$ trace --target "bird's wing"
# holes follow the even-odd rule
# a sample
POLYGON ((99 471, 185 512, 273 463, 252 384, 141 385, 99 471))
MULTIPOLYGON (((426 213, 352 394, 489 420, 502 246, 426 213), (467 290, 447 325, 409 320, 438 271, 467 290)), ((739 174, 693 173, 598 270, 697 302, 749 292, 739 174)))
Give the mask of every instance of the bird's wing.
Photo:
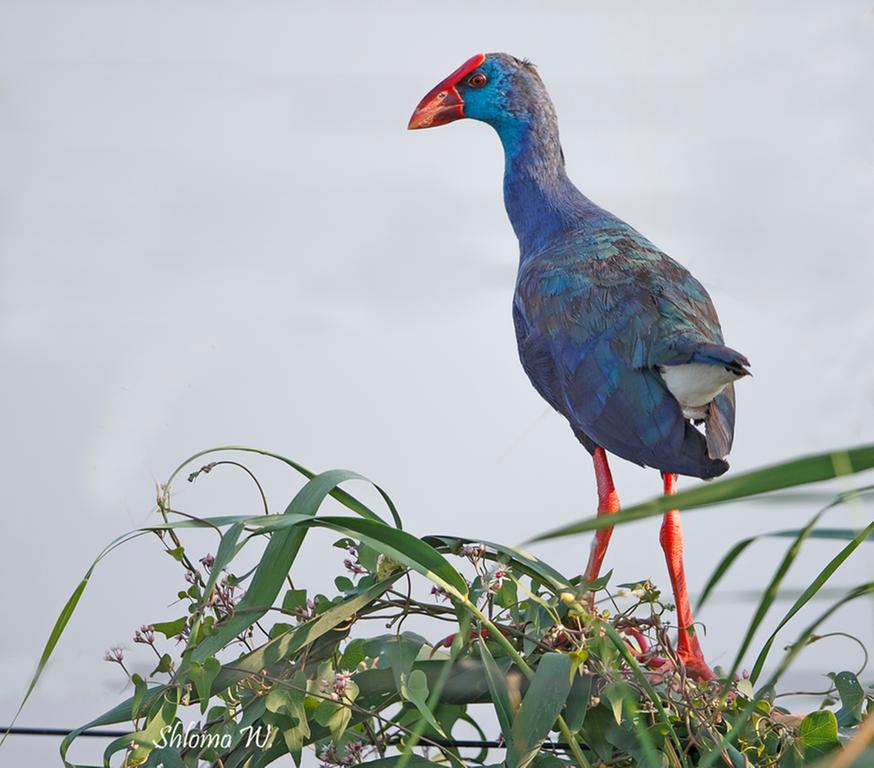
POLYGON ((517 287, 516 306, 519 349, 526 371, 540 393, 569 419, 574 430, 626 459, 671 472, 706 477, 716 476, 727 469, 726 462, 709 458, 705 438, 683 416, 681 407, 660 378, 658 366, 693 357, 700 346, 722 344, 717 316, 705 289, 683 268, 629 227, 619 226, 577 234, 521 265, 517 287))

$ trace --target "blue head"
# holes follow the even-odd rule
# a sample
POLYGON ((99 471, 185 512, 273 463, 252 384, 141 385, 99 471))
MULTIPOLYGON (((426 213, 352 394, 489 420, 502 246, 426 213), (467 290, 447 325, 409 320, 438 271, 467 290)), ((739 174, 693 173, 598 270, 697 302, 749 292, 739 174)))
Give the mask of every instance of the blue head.
POLYGON ((504 53, 475 55, 436 86, 420 101, 409 122, 409 129, 434 127, 465 118, 477 119, 494 127, 501 139, 505 152, 504 197, 505 206, 520 243, 522 256, 537 252, 572 227, 592 204, 576 188, 567 177, 554 108, 534 65, 504 53))
POLYGON ((475 55, 431 90, 421 101, 410 119, 409 129, 418 129, 438 126, 463 118, 469 118, 488 123, 497 130, 508 149, 508 143, 517 143, 526 131, 538 123, 549 123, 553 129, 555 125, 555 112, 545 88, 534 66, 528 62, 503 53, 475 55))

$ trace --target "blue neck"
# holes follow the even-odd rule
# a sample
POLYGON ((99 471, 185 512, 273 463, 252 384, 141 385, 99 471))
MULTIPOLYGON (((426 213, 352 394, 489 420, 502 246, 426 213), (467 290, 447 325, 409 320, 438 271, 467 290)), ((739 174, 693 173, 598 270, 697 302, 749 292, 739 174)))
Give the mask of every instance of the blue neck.
POLYGON ((529 115, 527 119, 492 123, 503 144, 505 155, 504 195, 505 207, 520 244, 520 258, 524 260, 548 247, 562 234, 579 227, 580 218, 598 209, 572 183, 566 173, 557 128, 554 121, 529 115))

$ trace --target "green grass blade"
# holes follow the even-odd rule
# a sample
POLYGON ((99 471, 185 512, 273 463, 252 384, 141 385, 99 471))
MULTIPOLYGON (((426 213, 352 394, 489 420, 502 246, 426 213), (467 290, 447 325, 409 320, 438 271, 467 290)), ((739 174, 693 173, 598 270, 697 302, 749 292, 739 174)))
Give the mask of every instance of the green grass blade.
POLYGON ((799 554, 802 544, 826 510, 827 508, 818 512, 798 534, 788 548, 761 598, 756 611, 746 631, 728 676, 729 681, 733 679, 741 664, 755 634, 775 599, 779 588, 791 566, 799 554))
MULTIPOLYGON (((459 631, 451 643, 449 660, 441 665, 441 669, 433 685, 426 706, 433 711, 438 705, 445 687, 465 645, 465 640, 468 636, 470 627, 470 617, 462 614, 459 618, 459 631)), ((426 719, 421 719, 415 724, 404 745, 402 753, 399 757, 398 768, 405 768, 416 757, 412 752, 425 730, 426 719)), ((464 763, 450 750, 443 750, 441 755, 458 768, 465 768, 464 763)))
POLYGON ((643 755, 646 768, 663 768, 662 759, 653 742, 652 737, 645 723, 637 705, 637 697, 633 695, 632 691, 628 686, 623 684, 622 688, 624 697, 623 705, 627 708, 640 745, 640 749, 643 755))
POLYGON ((404 531, 373 521, 359 518, 343 517, 323 517, 301 522, 305 525, 330 528, 351 537, 356 538, 376 549, 397 563, 413 569, 447 591, 461 597, 467 595, 468 585, 462 575, 435 549, 420 539, 404 531))
MULTIPOLYGON (((91 573, 90 569, 88 573, 79 583, 62 609, 54 625, 38 662, 37 668, 14 716, 10 724, 9 729, 14 725, 23 709, 55 648, 75 609, 88 583, 91 573)), ((9 731, 8 729, 0 738, 0 747, 4 743, 9 731)))
POLYGON ((513 713, 510 705, 506 677, 495 661, 484 640, 478 643, 479 652, 482 659, 485 675, 492 701, 498 720, 501 732, 506 744, 510 743, 512 736, 513 713))
MULTIPOLYGON (((281 634, 237 659, 224 665, 210 686, 211 694, 216 695, 244 679, 292 656, 338 626, 347 623, 349 616, 360 612, 390 588, 400 573, 372 586, 364 592, 341 602, 312 619, 281 634)), ((73 731, 61 743, 61 755, 67 767, 74 768, 65 759, 71 744, 83 731, 106 725, 117 724, 131 721, 132 696, 101 716, 73 731)), ((145 713, 159 696, 166 690, 168 686, 156 686, 147 691, 139 706, 139 713, 145 713)), ((192 703, 199 701, 193 697, 192 703)))
MULTIPOLYGON (((313 518, 326 497, 341 483, 350 479, 364 479, 356 473, 344 470, 330 470, 313 478, 296 494, 282 515, 256 518, 252 524, 260 529, 273 531, 247 591, 237 607, 237 612, 218 627, 216 632, 200 642, 187 658, 187 663, 194 661, 201 662, 214 654, 265 613, 274 602, 299 551, 307 531, 307 526, 299 524, 298 518, 313 518), (283 519, 290 523, 283 531, 279 525, 283 519)), ((399 531, 384 524, 378 516, 368 510, 360 520, 386 529, 399 531)))
POLYGON ((279 635, 237 659, 224 665, 210 687, 213 695, 224 690, 250 675, 255 674, 293 656, 301 650, 337 627, 348 622, 349 617, 362 611, 389 589, 400 575, 400 572, 372 586, 360 594, 343 601, 313 618, 279 635))
POLYGON ((534 676, 523 698, 520 709, 513 721, 511 728, 512 739, 506 743, 508 747, 506 763, 507 768, 527 768, 535 757, 547 735, 553 728, 564 706, 571 689, 571 659, 566 654, 546 653, 541 659, 534 676))
POLYGON ((407 755, 400 755, 382 758, 359 764, 364 768, 404 768, 405 765, 411 768, 433 768, 436 764, 432 761, 414 754, 407 755))
MULTIPOLYGON (((66 768, 78 768, 73 764, 68 762, 66 758, 70 747, 75 739, 84 731, 108 725, 113 725, 131 721, 133 697, 130 697, 93 720, 71 731, 62 741, 60 747, 60 754, 66 768)), ((169 687, 165 685, 159 685, 148 689, 140 701, 137 715, 142 717, 169 687)))
POLYGON ((601 622, 601 626, 610 640, 627 664, 652 703, 656 713, 657 719, 667 730, 683 766, 688 766, 688 762, 682 745, 659 695, 654 688, 647 675, 638 662, 630 652, 624 640, 614 628, 605 622, 601 622))
POLYGON ((864 529, 858 532, 855 538, 838 553, 820 572, 814 580, 804 591, 787 612, 769 637, 759 654, 754 664, 750 677, 753 683, 758 679, 769 652, 775 640, 778 633, 797 613, 825 584, 862 542, 869 540, 874 532, 874 521, 864 529))
MULTIPOLYGON (((534 578, 550 588, 556 594, 571 589, 570 580, 555 569, 535 556, 520 549, 486 540, 478 539, 476 541, 504 556, 513 570, 534 578)), ((424 540, 434 546, 446 548, 450 552, 471 541, 471 539, 453 536, 436 535, 424 537, 424 540)), ((486 553, 485 558, 499 560, 501 557, 493 557, 486 553)))
POLYGON ((661 514, 671 509, 689 510, 722 503, 865 471, 874 467, 874 445, 865 445, 848 449, 809 456, 736 475, 726 479, 707 483, 669 497, 660 497, 632 506, 613 515, 588 518, 536 536, 529 541, 539 541, 569 536, 610 526, 615 526, 661 514))
MULTIPOLYGON (((850 541, 855 540, 861 529, 837 528, 822 528, 814 530, 810 533, 809 538, 813 539, 836 540, 850 541)), ((792 537, 798 534, 798 530, 784 530, 762 535, 765 537, 792 537)), ((863 539, 863 541, 874 542, 874 533, 863 539)))
POLYGON ((764 691, 773 687, 786 671, 820 625, 845 604, 865 596, 874 594, 874 581, 853 588, 821 614, 801 632, 769 679, 760 689, 758 693, 744 708, 717 745, 702 756, 697 768, 709 768, 721 759, 723 751, 743 729, 752 716, 757 706, 757 699, 764 691))
POLYGON ((742 540, 734 545, 718 564, 707 581, 698 602, 697 610, 701 609, 714 589, 727 571, 737 558, 758 537, 751 537, 742 540))
MULTIPOLYGON (((173 481, 189 464, 210 454, 224 452, 244 452, 260 455, 280 461, 310 480, 314 479, 317 474, 295 461, 280 454, 252 447, 239 445, 227 445, 204 450, 192 455, 180 464, 172 473, 167 483, 168 487, 173 481)), ((355 497, 338 487, 331 490, 330 495, 336 500, 357 514, 364 516, 376 516, 376 514, 355 497)), ((392 516, 396 527, 402 528, 402 522, 393 502, 386 492, 378 485, 371 483, 384 500, 392 516)), ((349 473, 359 479, 372 482, 355 473, 349 473)))
MULTIPOLYGON (((742 552, 753 542, 763 538, 797 538, 802 529, 791 529, 762 534, 744 539, 733 546, 716 567, 706 583, 698 602, 697 609, 700 610, 726 572, 742 552)), ((814 539, 837 540, 853 541, 859 533, 859 529, 819 528, 808 532, 808 538, 814 539)), ((831 508, 845 502, 871 494, 873 487, 866 487, 839 494, 836 498, 832 497, 826 509, 831 508)), ((874 533, 865 540, 874 542, 874 533)))
POLYGON ((216 553, 214 562, 210 570, 203 592, 205 596, 210 595, 223 569, 228 566, 233 558, 238 553, 237 542, 244 529, 244 523, 239 522, 231 525, 229 529, 222 535, 220 543, 216 553))
POLYGON ((109 745, 104 752, 104 766, 110 766, 110 758, 122 750, 126 750, 124 765, 135 766, 143 765, 157 742, 161 741, 162 729, 167 726, 171 726, 175 719, 182 693, 181 689, 174 687, 169 687, 159 695, 163 700, 160 707, 156 707, 157 711, 149 714, 150 719, 143 729, 115 739, 109 745))
MULTIPOLYGON (((63 607, 57 618, 44 647, 36 668, 26 691, 8 727, 10 729, 15 725, 25 705, 32 693, 72 616, 98 563, 118 546, 142 534, 138 531, 124 534, 113 540, 95 559, 63 607)), ((0 736, 0 746, 1 748, 9 733, 9 729, 0 736)))
MULTIPOLYGON (((434 547, 405 531, 394 528, 382 522, 356 517, 330 516, 316 517, 309 515, 287 513, 280 516, 261 516, 249 518, 227 518, 236 522, 242 520, 251 531, 276 533, 288 529, 306 529, 312 527, 328 528, 349 537, 361 540, 400 565, 411 568, 441 587, 461 597, 467 594, 467 583, 461 575, 434 547)), ((211 526, 218 517, 203 520, 204 525, 211 526)), ((184 521, 189 525, 195 521, 184 521)), ((157 529, 167 526, 153 526, 157 529)), ((251 586, 247 595, 253 591, 251 586)))

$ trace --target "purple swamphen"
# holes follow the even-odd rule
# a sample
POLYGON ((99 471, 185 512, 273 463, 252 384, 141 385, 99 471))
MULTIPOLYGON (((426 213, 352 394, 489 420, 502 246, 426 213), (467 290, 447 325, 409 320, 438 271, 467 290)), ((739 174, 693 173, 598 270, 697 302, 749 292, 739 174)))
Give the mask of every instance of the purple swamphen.
MULTIPOLYGON (((746 357, 724 345, 717 314, 705 289, 690 273, 626 223, 586 198, 567 177, 554 107, 534 66, 505 53, 477 54, 430 91, 421 101, 409 121, 410 130, 438 126, 466 117, 489 123, 497 132, 505 152, 504 203, 521 248, 513 314, 521 362, 534 387, 549 404, 567 418, 575 435, 593 456, 599 500, 598 515, 613 514, 620 508, 605 452, 662 471, 665 495, 675 494, 678 474, 710 479, 727 471, 735 421, 734 381, 748 373, 746 357)), ((682 561, 682 537, 678 511, 666 512, 660 534, 675 597, 679 624, 678 658, 692 676, 704 679, 712 678, 694 629, 682 561)), ((584 576, 590 581, 598 576, 612 531, 608 526, 596 532, 584 576)))

